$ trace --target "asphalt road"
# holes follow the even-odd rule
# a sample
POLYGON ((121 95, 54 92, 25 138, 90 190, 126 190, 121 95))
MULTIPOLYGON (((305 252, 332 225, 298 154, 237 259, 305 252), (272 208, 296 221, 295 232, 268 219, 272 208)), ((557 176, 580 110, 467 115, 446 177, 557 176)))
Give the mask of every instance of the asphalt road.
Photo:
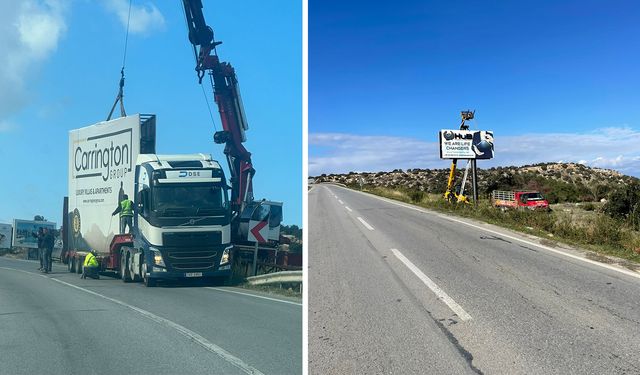
POLYGON ((629 271, 608 268, 540 246, 512 232, 489 225, 415 209, 333 185, 317 185, 309 193, 309 374, 474 374, 640 374, 640 279, 629 271))
POLYGON ((271 296, 241 289, 224 287, 217 288, 189 285, 147 288, 140 284, 126 284, 118 279, 103 277, 99 280, 81 280, 78 275, 68 273, 64 265, 55 264, 52 274, 43 275, 38 272, 36 262, 15 260, 0 257, 0 374, 247 374, 302 374, 302 303, 298 300, 271 296))

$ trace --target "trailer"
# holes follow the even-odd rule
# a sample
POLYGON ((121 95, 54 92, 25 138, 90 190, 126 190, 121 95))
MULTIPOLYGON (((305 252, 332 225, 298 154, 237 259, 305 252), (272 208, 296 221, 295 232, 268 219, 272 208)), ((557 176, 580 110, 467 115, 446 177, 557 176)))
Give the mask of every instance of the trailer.
POLYGON ((231 272, 232 245, 231 240, 231 215, 226 178, 220 164, 206 154, 170 155, 155 154, 155 116, 137 114, 69 131, 69 194, 65 204, 66 217, 63 224, 66 245, 63 258, 70 272, 81 273, 85 256, 91 251, 96 250, 101 272, 112 272, 126 282, 142 280, 148 286, 154 286, 158 280, 173 280, 189 278, 227 278, 231 272), (133 227, 129 233, 120 233, 119 217, 112 214, 126 195, 134 202, 133 227))

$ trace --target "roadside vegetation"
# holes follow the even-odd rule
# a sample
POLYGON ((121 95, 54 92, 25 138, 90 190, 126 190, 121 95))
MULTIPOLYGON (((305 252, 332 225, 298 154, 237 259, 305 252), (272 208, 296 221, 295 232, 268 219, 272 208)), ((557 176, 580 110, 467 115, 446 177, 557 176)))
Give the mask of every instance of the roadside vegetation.
MULTIPOLYGON (((488 199, 480 199, 477 206, 465 204, 452 204, 444 200, 441 194, 427 193, 421 190, 383 187, 366 185, 361 190, 377 195, 413 204, 437 211, 475 219, 544 238, 546 245, 554 246, 558 242, 579 246, 598 253, 610 255, 640 263, 640 189, 640 184, 636 184, 624 185, 608 193, 606 203, 594 202, 578 203, 566 202, 552 205, 552 211, 509 210, 503 211, 493 207, 488 199)), ((351 184, 351 188, 359 190, 359 184, 351 184)))

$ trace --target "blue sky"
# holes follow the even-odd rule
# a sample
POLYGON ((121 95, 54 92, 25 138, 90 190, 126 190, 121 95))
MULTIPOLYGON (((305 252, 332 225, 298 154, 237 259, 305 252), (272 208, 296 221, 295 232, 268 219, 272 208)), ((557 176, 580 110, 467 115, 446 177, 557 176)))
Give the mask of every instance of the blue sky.
POLYGON ((496 159, 478 164, 480 168, 496 165, 520 165, 546 161, 574 161, 597 167, 611 168, 640 177, 640 68, 640 29, 637 25, 640 3, 630 1, 448 1, 348 2, 309 0, 309 175, 333 172, 390 170, 397 168, 447 168, 449 162, 439 159, 437 141, 438 130, 459 127, 459 110, 476 109, 476 120, 471 129, 494 130, 496 159))
MULTIPOLYGON (((67 164, 68 130, 88 125, 105 119, 116 95, 122 59, 128 0, 76 1, 56 0, 30 0, 0 3, 0 167, 4 176, 0 185, 0 222, 9 222, 14 218, 31 218, 38 213, 61 224, 62 198, 67 192, 67 164)), ((302 225, 302 2, 248 0, 244 1, 206 1, 204 10, 207 23, 214 28, 216 39, 225 42, 217 48, 221 59, 232 63, 236 69, 250 128, 245 145, 252 152, 254 166, 257 171, 254 181, 255 197, 285 202, 284 223, 302 225)), ((212 143, 213 127, 194 69, 195 64, 180 1, 133 1, 126 67, 125 106, 128 113, 157 113, 157 149, 159 153, 210 153, 226 167, 222 146, 212 143)), ((220 122, 210 86, 204 86, 219 130, 220 122)))

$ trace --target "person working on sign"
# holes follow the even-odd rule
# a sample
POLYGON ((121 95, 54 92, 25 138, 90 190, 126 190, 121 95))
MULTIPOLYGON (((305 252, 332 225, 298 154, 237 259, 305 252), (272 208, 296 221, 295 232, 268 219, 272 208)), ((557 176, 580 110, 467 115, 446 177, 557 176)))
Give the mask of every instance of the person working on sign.
POLYGON ((85 258, 83 266, 83 272, 81 276, 82 279, 86 279, 88 275, 88 277, 95 279, 99 279, 99 273, 98 275, 99 268, 99 264, 96 257, 96 251, 92 250, 85 258))
POLYGON ((133 220, 134 205, 133 201, 129 200, 127 194, 123 194, 123 199, 115 210, 112 214, 112 216, 119 213, 120 221, 120 234, 125 234, 125 227, 129 226, 128 227, 128 233, 131 233, 132 230, 133 220))

